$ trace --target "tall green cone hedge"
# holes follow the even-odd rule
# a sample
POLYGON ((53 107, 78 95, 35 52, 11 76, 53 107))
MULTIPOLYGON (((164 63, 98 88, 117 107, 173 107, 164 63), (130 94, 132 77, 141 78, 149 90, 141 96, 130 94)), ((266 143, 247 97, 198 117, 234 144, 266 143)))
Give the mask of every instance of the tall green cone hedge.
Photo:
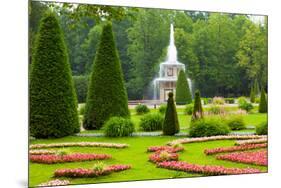
POLYGON ((203 110, 201 102, 200 92, 198 89, 195 93, 194 104, 193 112, 192 116, 192 120, 196 120, 202 118, 203 118, 203 110))
POLYGON ((262 89, 260 98, 259 111, 261 113, 267 113, 267 101, 264 89, 262 89))
POLYGON ((250 95, 250 101, 251 103, 255 103, 256 94, 255 93, 253 85, 251 88, 250 95))
POLYGON ((61 137, 73 134, 80 131, 77 108, 77 101, 72 79, 70 65, 69 66, 67 51, 62 31, 55 14, 50 12, 47 12, 42 19, 40 23, 39 31, 35 45, 35 49, 31 66, 30 79, 30 134, 37 138, 61 137))
POLYGON ((178 78, 176 85, 176 102, 178 105, 182 105, 189 104, 192 102, 192 99, 190 91, 188 82, 185 74, 183 70, 182 69, 179 73, 178 78))
POLYGON ((255 96, 258 96, 260 92, 260 89, 259 84, 257 79, 255 79, 254 86, 253 91, 254 89, 255 96))
POLYGON ((100 129, 103 125, 110 117, 114 116, 129 117, 128 103, 127 94, 124 84, 123 75, 113 35, 111 23, 108 23, 103 26, 103 29, 98 49, 95 58, 93 68, 91 75, 87 97, 85 112, 84 118, 83 125, 85 129, 100 129))
POLYGON ((179 132, 179 125, 177 113, 176 109, 176 105, 175 105, 173 97, 173 92, 172 94, 170 91, 169 96, 167 103, 167 108, 166 110, 165 117, 163 125, 163 135, 174 135, 174 134, 179 132))

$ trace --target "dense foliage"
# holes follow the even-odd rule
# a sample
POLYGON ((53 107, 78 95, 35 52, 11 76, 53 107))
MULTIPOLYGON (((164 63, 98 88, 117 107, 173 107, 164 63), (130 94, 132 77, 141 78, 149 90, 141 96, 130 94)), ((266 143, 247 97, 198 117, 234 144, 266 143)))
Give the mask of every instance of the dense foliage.
POLYGON ((264 122, 260 124, 261 125, 256 126, 256 134, 261 135, 267 135, 268 133, 268 122, 264 122))
POLYGON ((202 118, 203 118, 203 110, 201 102, 200 92, 198 89, 195 93, 194 104, 192 116, 192 120, 196 120, 202 118))
POLYGON ((262 113, 267 113, 267 102, 266 95, 264 89, 262 89, 260 99, 259 108, 259 112, 262 113))
POLYGON ((189 85, 184 71, 182 70, 180 70, 176 84, 176 94, 175 101, 176 99, 176 104, 181 105, 183 105, 188 104, 192 102, 192 97, 190 91, 189 85))
POLYGON ((231 116, 227 118, 226 121, 227 124, 231 130, 241 130, 246 128, 245 123, 242 116, 231 116))
POLYGON ((89 80, 88 76, 72 76, 73 80, 76 91, 77 98, 79 103, 85 103, 86 101, 87 94, 88 88, 88 78, 89 80))
POLYGON ((193 104, 188 104, 185 106, 184 113, 188 115, 192 115, 194 106, 193 104))
POLYGON ((171 93, 168 94, 169 96, 167 103, 167 107, 164 120, 163 127, 163 134, 166 135, 174 135, 174 134, 179 132, 180 129, 179 128, 178 116, 177 115, 176 106, 174 102, 173 93, 169 92, 171 93))
POLYGON ((142 104, 138 104, 135 108, 136 113, 139 115, 147 113, 150 111, 148 107, 146 105, 142 104))
POLYGON ((162 130, 163 123, 164 119, 162 114, 158 113, 149 113, 151 114, 147 114, 143 116, 140 120, 140 129, 144 131, 151 131, 162 130))
POLYGON ((220 119, 218 118, 205 118, 195 121, 193 121, 190 126, 189 136, 192 137, 203 137, 210 136, 223 135, 227 135, 230 131, 229 127, 220 119))
POLYGON ((60 26, 55 14, 50 12, 47 12, 40 22, 41 22, 36 42, 31 66, 30 81, 30 131, 31 135, 37 138, 61 137, 73 134, 80 131, 78 120, 77 103, 76 97, 71 75, 71 70, 69 65, 67 52, 60 26))
POLYGON ((159 113, 164 114, 165 114, 167 107, 167 105, 165 104, 161 104, 158 109, 159 113))
POLYGON ((134 131, 134 125, 130 119, 119 117, 112 117, 107 121, 106 122, 104 126, 104 132, 106 136, 111 137, 118 137, 131 136, 134 131))
POLYGON ((85 113, 84 118, 83 125, 85 129, 100 129, 103 125, 105 121, 114 116, 128 117, 129 115, 127 93, 124 84, 123 75, 118 56, 116 48, 111 24, 108 23, 104 25, 97 53, 95 57, 93 69, 91 76, 90 81, 87 98, 85 113))

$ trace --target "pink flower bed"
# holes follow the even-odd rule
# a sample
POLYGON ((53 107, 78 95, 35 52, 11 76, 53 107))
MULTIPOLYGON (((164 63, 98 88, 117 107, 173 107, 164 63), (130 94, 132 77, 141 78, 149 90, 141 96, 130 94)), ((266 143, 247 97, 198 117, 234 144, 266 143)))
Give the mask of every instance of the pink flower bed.
POLYGON ((226 147, 221 147, 212 149, 208 149, 204 150, 204 153, 207 155, 215 154, 220 153, 228 152, 239 151, 252 150, 250 149, 266 148, 267 146, 267 144, 265 143, 261 144, 247 144, 238 146, 226 147))
POLYGON ((164 168, 168 169, 181 171, 195 173, 199 173, 209 175, 226 175, 241 174, 245 174, 260 173, 261 171, 257 169, 249 168, 242 168, 244 169, 236 168, 228 168, 221 166, 214 166, 204 165, 190 164, 185 162, 177 161, 166 161, 158 163, 157 162, 157 167, 164 168))
POLYGON ((178 155, 179 154, 170 152, 163 150, 159 150, 161 151, 158 151, 154 153, 149 156, 149 161, 156 163, 158 162, 169 161, 177 161, 178 159, 178 155))
POLYGON ((265 150, 261 150, 263 151, 245 152, 241 152, 226 154, 217 156, 216 158, 219 159, 223 160, 227 160, 235 162, 245 163, 250 164, 254 164, 258 165, 267 166, 268 164, 267 155, 267 151, 265 150))
POLYGON ((94 142, 69 142, 67 143, 61 143, 43 144, 36 144, 30 145, 29 149, 38 149, 45 148, 62 147, 98 147, 115 148, 124 148, 128 147, 128 144, 120 144, 112 143, 94 142))
POLYGON ((111 158, 111 155, 105 154, 85 154, 75 153, 77 154, 59 155, 31 155, 30 158, 31 162, 38 163, 52 164, 54 163, 73 162, 83 161, 98 160, 102 160, 111 158))
POLYGON ((179 147, 163 146, 152 146, 147 149, 148 153, 149 152, 164 151, 163 150, 174 153, 181 151, 185 150, 184 149, 183 147, 179 147))
POLYGON ((57 180, 53 180, 37 185, 41 187, 42 185, 42 187, 51 186, 61 186, 70 184, 70 181, 66 180, 62 180, 56 179, 57 180))
POLYGON ((69 177, 73 178, 92 177, 96 177, 111 174, 109 173, 116 172, 126 170, 131 168, 131 166, 129 165, 111 165, 113 166, 109 166, 104 169, 100 170, 88 169, 79 168, 73 169, 60 169, 55 171, 54 176, 57 177, 69 177))
POLYGON ((254 139, 258 139, 267 138, 267 136, 263 135, 223 135, 219 136, 215 136, 205 137, 191 138, 187 138, 177 139, 167 143, 169 144, 167 145, 180 144, 192 143, 199 142, 211 141, 222 140, 237 140, 254 139))

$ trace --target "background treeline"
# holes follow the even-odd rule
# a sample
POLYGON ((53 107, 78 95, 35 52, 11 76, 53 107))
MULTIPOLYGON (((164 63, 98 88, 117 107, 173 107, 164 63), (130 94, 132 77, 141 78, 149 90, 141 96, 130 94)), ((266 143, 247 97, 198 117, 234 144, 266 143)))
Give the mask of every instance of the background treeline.
MULTIPOLYGON (((30 57, 33 52, 32 45, 36 35, 39 21, 46 9, 51 8, 58 12, 61 25, 64 32, 65 40, 68 48, 69 60, 74 78, 74 82, 81 87, 87 86, 86 82, 91 69, 102 29, 103 20, 111 20, 113 24, 113 29, 124 75, 125 82, 128 93, 129 100, 142 99, 148 99, 152 93, 152 80, 158 76, 159 63, 165 60, 167 47, 169 42, 169 26, 173 21, 175 28, 175 40, 178 51, 178 60, 186 65, 187 75, 193 82, 195 88, 200 90, 202 96, 207 97, 220 96, 229 97, 245 95, 249 96, 251 86, 257 82, 261 88, 267 89, 267 22, 265 18, 263 24, 254 23, 249 16, 243 15, 167 10, 132 8, 85 5, 57 4, 30 2, 30 57)), ((78 93, 79 101, 83 102, 86 94, 78 93)))

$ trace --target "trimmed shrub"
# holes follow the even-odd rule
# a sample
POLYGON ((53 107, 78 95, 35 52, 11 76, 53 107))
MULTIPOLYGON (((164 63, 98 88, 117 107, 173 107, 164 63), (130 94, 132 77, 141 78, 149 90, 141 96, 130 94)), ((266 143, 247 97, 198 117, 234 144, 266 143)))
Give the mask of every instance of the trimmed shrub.
POLYGON ((176 104, 181 105, 183 105, 188 104, 192 102, 192 97, 190 91, 189 85, 184 71, 182 70, 180 70, 177 81, 176 86, 176 94, 175 101, 176 99, 176 104))
POLYGON ((200 92, 198 89, 195 93, 194 107, 193 110, 192 117, 192 121, 195 120, 202 118, 203 118, 203 110, 201 102, 200 92))
POLYGON ((173 93, 170 92, 168 95, 169 97, 167 103, 167 109, 165 115, 165 117, 163 125, 163 134, 166 135, 174 135, 174 134, 179 132, 179 125, 177 113, 176 108, 173 97, 173 93))
POLYGON ((147 113, 150 111, 148 107, 146 105, 142 104, 138 104, 135 108, 136 113, 139 115, 147 113))
POLYGON ((160 107, 158 109, 159 113, 164 114, 165 114, 167 107, 167 105, 165 104, 164 104, 160 105, 160 107))
POLYGON ((225 98, 225 102, 229 104, 234 104, 235 103, 235 99, 233 98, 225 98))
POLYGON ((112 23, 108 23, 103 26, 103 29, 98 49, 95 57, 92 74, 91 75, 87 97, 86 107, 84 116, 83 125, 85 129, 100 129, 107 120, 111 117, 115 116, 126 117, 130 116, 128 108, 128 104, 127 93, 124 84, 123 75, 116 47, 112 30, 112 23))
POLYGON ((192 115, 193 109, 193 107, 194 109, 193 104, 187 104, 184 110, 184 113, 188 115, 192 115))
POLYGON ((192 121, 190 127, 189 136, 192 137, 203 137, 210 136, 223 135, 227 135, 230 131, 229 127, 220 119, 218 118, 203 118, 205 119, 200 119, 196 121, 192 121))
POLYGON ((252 110, 253 109, 253 105, 251 103, 247 102, 243 103, 238 105, 240 106, 238 106, 239 108, 247 111, 248 112, 252 110))
POLYGON ((257 79, 255 79, 253 90, 256 97, 258 94, 259 96, 260 90, 259 84, 257 79))
POLYGON ((246 98, 247 97, 242 96, 240 97, 239 97, 237 101, 238 103, 238 105, 242 105, 243 103, 247 103, 248 102, 246 98))
POLYGON ((261 123, 260 125, 256 126, 256 134, 261 135, 267 135, 268 133, 268 123, 266 122, 261 123))
POLYGON ((223 97, 214 97, 212 101, 213 104, 216 105, 222 105, 226 102, 225 101, 223 97))
POLYGON ((264 90, 265 89, 262 89, 260 98, 259 109, 259 113, 267 113, 267 103, 266 96, 264 90))
POLYGON ((44 138, 55 137, 57 138, 71 135, 80 131, 77 108, 77 101, 72 79, 70 66, 68 60, 68 55, 62 31, 57 18, 55 14, 51 12, 47 12, 41 20, 38 35, 35 44, 35 49, 31 65, 30 80, 30 135, 37 138, 44 138))
POLYGON ((151 131, 162 130, 164 119, 162 115, 158 113, 150 113, 152 114, 147 114, 143 116, 140 120, 140 129, 144 131, 151 131))
POLYGON ((256 96, 253 86, 251 87, 250 96, 250 101, 251 103, 255 103, 255 100, 256 96))
POLYGON ((119 117, 111 117, 105 124, 104 128, 104 132, 106 136, 111 137, 120 137, 131 136, 134 131, 134 125, 130 119, 119 117))
POLYGON ((231 116, 229 117, 225 120, 227 124, 231 130, 241 130, 246 128, 245 123, 242 116, 231 116))
POLYGON ((86 101, 88 86, 88 76, 72 76, 73 80, 76 91, 78 102, 79 103, 85 103, 86 101))

